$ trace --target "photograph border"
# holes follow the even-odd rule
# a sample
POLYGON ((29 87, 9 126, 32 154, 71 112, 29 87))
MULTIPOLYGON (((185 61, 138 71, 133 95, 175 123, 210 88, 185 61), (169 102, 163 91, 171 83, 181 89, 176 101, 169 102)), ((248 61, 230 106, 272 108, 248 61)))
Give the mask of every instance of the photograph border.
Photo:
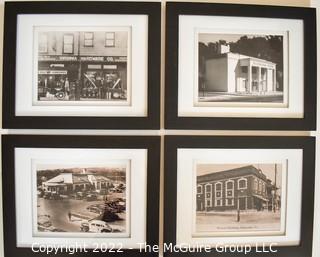
POLYGON ((316 13, 314 8, 304 8, 276 6, 251 5, 237 4, 193 3, 192 3, 167 2, 166 17, 166 66, 165 70, 166 74, 165 83, 165 129, 205 129, 226 130, 230 129, 239 130, 316 130, 316 109, 317 75, 316 77, 317 64, 315 51, 316 47, 316 13), (301 19, 304 23, 304 83, 304 118, 260 118, 238 117, 199 117, 184 117, 178 116, 178 90, 179 48, 179 15, 221 16, 238 17, 255 17, 268 18, 301 19))
MULTIPOLYGON (((147 149, 148 153, 147 166, 147 189, 146 196, 147 200, 146 219, 146 243, 152 245, 159 245, 159 217, 160 173, 159 169, 160 165, 160 137, 156 136, 148 136, 144 137, 140 136, 42 136, 34 135, 30 136, 18 135, 2 135, 2 165, 3 175, 7 178, 2 182, 3 190, 3 208, 4 240, 4 252, 6 256, 37 256, 42 257, 49 256, 44 252, 36 253, 30 248, 17 248, 16 221, 14 217, 16 216, 15 197, 15 148, 21 147, 26 148, 90 148, 97 149, 101 148, 122 149, 147 149)), ((94 252, 88 248, 88 253, 82 252, 76 252, 74 255, 78 257, 83 257, 88 255, 95 256, 121 256, 136 255, 150 257, 156 257, 159 253, 141 251, 138 249, 124 249, 123 252, 94 252)), ((62 257, 67 254, 58 250, 57 254, 52 253, 52 256, 62 257)))
MULTIPOLYGON (((303 149, 303 169, 301 219, 301 238, 300 245, 296 246, 285 246, 273 247, 277 252, 272 254, 276 257, 312 257, 313 232, 314 202, 315 154, 315 137, 283 137, 277 136, 273 137, 245 136, 243 137, 235 136, 165 136, 165 162, 164 167, 165 171, 164 178, 164 199, 166 199, 164 206, 164 243, 176 245, 176 239, 177 189, 177 149, 187 148, 190 149, 204 148, 249 149, 303 149)), ((223 252, 218 252, 213 248, 210 252, 168 252, 164 253, 166 257, 187 256, 212 256, 231 257, 235 254, 229 251, 223 252)), ((257 257, 261 254, 252 250, 250 253, 238 252, 239 256, 257 257)))
POLYGON ((158 129, 160 126, 160 75, 161 13, 161 3, 153 2, 78 2, 65 2, 5 2, 4 25, 4 33, 3 68, 3 92, 7 92, 3 96, 3 128, 48 129, 158 129), (148 66, 147 75, 147 116, 135 117, 124 116, 106 117, 88 116, 84 117, 78 116, 16 116, 15 108, 16 100, 16 90, 15 86, 16 80, 16 48, 12 46, 17 44, 17 18, 19 14, 125 14, 135 14, 148 15, 148 41, 147 62, 148 66))

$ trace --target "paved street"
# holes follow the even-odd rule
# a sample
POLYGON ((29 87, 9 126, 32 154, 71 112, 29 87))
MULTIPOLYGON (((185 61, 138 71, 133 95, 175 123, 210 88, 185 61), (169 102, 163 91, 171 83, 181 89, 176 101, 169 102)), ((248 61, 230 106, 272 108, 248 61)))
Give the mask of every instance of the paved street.
MULTIPOLYGON (((115 99, 111 98, 109 99, 93 98, 83 98, 83 97, 78 100, 79 101, 105 101, 112 102, 110 101, 114 102, 121 101, 126 101, 126 99, 115 99)), ((59 101, 63 102, 68 101, 77 101, 74 99, 64 99, 60 100, 57 98, 53 96, 51 97, 40 97, 40 101, 59 101)))
POLYGON ((278 103, 282 103, 283 101, 283 93, 279 92, 275 93, 257 94, 247 94, 241 93, 243 94, 235 93, 227 93, 205 92, 204 95, 201 91, 199 94, 199 102, 253 102, 278 103))
MULTIPOLYGON (((50 215, 50 220, 55 228, 61 229, 68 232, 80 232, 81 221, 86 221, 73 217, 70 221, 68 216, 69 212, 74 213, 79 213, 89 218, 94 219, 100 215, 89 211, 86 208, 90 205, 97 204, 101 204, 105 203, 102 200, 98 201, 90 201, 70 199, 56 200, 51 200, 42 198, 38 198, 38 215, 50 215)), ((119 217, 124 219, 111 222, 109 224, 122 226, 125 230, 125 213, 120 213, 119 217)))
POLYGON ((205 213, 197 213, 196 222, 197 232, 208 232, 231 231, 244 231, 267 230, 280 230, 280 212, 276 212, 276 213, 264 211, 265 212, 242 212, 240 215, 240 222, 237 222, 237 212, 235 211, 233 212, 227 212, 225 213, 221 212, 217 213, 213 212, 205 213))

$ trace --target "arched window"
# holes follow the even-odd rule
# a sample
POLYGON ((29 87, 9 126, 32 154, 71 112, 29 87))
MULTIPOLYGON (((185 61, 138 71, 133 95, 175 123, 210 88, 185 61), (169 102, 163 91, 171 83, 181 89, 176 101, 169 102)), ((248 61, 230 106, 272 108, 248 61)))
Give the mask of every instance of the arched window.
POLYGON ((258 183, 259 183, 258 189, 259 187, 258 191, 262 191, 262 183, 260 179, 258 183))
POLYGON ((197 194, 202 194, 202 185, 198 185, 197 188, 197 194))
POLYGON ((264 194, 266 190, 265 184, 266 183, 262 182, 262 193, 264 194))
POLYGON ((238 189, 247 189, 247 179, 246 178, 242 178, 238 180, 238 189))
POLYGON ((254 188, 253 186, 254 190, 258 191, 258 181, 255 177, 254 180, 254 188))
POLYGON ((225 197, 226 195, 226 205, 229 206, 235 205, 234 204, 234 182, 233 180, 229 180, 225 182, 226 186, 225 197))
POLYGON ((212 184, 206 184, 205 187, 205 206, 208 207, 212 207, 212 184))
POLYGON ((215 206, 221 206, 223 205, 222 198, 222 182, 218 182, 216 183, 215 184, 215 206))

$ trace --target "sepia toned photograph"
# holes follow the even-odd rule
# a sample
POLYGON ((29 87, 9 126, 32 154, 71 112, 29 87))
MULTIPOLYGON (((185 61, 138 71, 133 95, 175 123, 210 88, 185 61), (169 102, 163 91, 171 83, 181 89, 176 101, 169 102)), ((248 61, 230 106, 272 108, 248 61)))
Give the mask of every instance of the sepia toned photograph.
POLYGON ((56 102, 59 103, 83 102, 88 101, 92 104, 95 102, 101 102, 105 104, 111 103, 114 105, 127 103, 130 96, 130 77, 129 73, 130 63, 130 27, 41 27, 34 28, 34 39, 37 46, 36 61, 35 66, 37 67, 35 72, 37 77, 36 103, 56 102))
POLYGON ((287 188, 283 188, 284 170, 283 164, 274 163, 270 164, 258 163, 260 164, 196 164, 196 203, 195 207, 196 211, 195 233, 204 235, 208 234, 214 236, 222 233, 237 232, 244 235, 279 235, 284 233, 284 218, 282 215, 282 208, 285 208, 285 204, 282 199, 282 195, 287 188))
POLYGON ((241 105, 245 104, 255 106, 258 104, 279 106, 286 107, 286 92, 284 82, 284 50, 284 36, 271 34, 261 35, 250 34, 198 33, 198 98, 197 100, 198 104, 213 105, 241 105))
POLYGON ((75 165, 38 164, 36 168, 37 193, 36 232, 48 232, 52 233, 59 232, 86 233, 110 233, 115 236, 126 233, 129 233, 128 229, 128 188, 127 184, 129 175, 128 164, 127 160, 120 163, 111 163, 105 166, 97 165, 97 167, 90 165, 75 165))

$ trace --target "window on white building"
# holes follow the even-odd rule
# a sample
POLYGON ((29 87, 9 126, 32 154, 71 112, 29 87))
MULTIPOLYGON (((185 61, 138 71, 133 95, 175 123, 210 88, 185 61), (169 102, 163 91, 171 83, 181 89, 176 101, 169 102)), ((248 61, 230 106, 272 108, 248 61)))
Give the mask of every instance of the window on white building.
POLYGON ((48 35, 45 33, 41 33, 40 35, 39 33, 38 42, 38 49, 39 53, 48 53, 48 35))
POLYGON ((246 178, 242 178, 238 180, 238 189, 247 189, 247 179, 246 178))
POLYGON ((92 32, 85 32, 84 35, 84 46, 87 47, 93 47, 94 33, 92 32))
POLYGON ((105 46, 108 47, 114 47, 115 45, 115 32, 106 32, 105 37, 105 46))
POLYGON ((63 53, 66 54, 72 54, 74 50, 74 35, 72 34, 64 34, 63 39, 63 53))

